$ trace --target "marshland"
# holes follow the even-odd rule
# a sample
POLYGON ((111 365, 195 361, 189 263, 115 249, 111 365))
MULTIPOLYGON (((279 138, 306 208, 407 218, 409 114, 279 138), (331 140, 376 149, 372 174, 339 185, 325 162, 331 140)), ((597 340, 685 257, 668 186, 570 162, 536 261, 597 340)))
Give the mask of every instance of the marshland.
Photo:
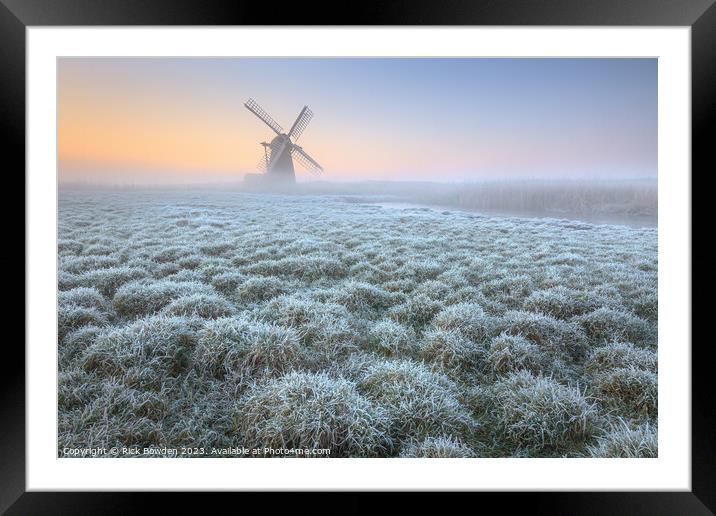
POLYGON ((499 215, 488 212, 499 190, 447 188, 426 199, 419 188, 408 193, 315 187, 290 194, 211 189, 60 190, 58 228, 58 449, 86 447, 328 448, 330 457, 652 457, 657 455, 657 262, 656 190, 648 185, 617 194, 602 191, 580 197, 561 186, 548 196, 526 188, 522 206, 506 206, 499 215), (641 215, 654 218, 651 224, 602 224, 588 221, 599 210, 625 217, 641 215), (384 207, 386 199, 440 207, 384 207), (581 203, 557 214, 546 205, 564 206, 565 197, 581 203))

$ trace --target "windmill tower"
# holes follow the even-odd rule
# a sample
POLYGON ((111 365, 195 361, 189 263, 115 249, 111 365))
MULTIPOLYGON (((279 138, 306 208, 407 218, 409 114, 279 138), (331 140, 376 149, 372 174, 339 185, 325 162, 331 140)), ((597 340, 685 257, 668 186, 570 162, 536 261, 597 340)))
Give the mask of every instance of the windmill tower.
POLYGON ((307 126, 313 115, 308 106, 304 106, 287 134, 283 129, 254 99, 250 99, 243 105, 274 131, 276 135, 270 143, 264 142, 260 143, 264 148, 264 154, 258 168, 265 172, 264 177, 276 181, 294 183, 295 179, 294 160, 300 164, 309 171, 315 174, 320 174, 324 169, 300 147, 295 143, 307 126))

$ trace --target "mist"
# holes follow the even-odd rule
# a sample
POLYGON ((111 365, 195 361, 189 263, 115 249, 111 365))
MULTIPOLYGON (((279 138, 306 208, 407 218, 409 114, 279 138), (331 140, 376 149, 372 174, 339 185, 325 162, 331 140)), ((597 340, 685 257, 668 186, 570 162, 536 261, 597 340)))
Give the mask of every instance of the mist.
MULTIPOLYGON (((417 181, 350 181, 338 182, 318 180, 279 185, 251 184, 242 181, 153 184, 106 184, 83 182, 62 183, 59 188, 63 191, 89 190, 128 191, 160 191, 183 190, 198 193, 216 191, 243 193, 257 193, 266 195, 321 196, 348 203, 375 204, 386 208, 454 210, 502 216, 541 217, 572 219, 598 223, 613 223, 636 227, 656 227, 658 217, 658 184, 656 178, 632 178, 624 179, 532 179, 443 182, 417 181)), ((237 202, 241 203, 241 197, 237 195, 237 202)))

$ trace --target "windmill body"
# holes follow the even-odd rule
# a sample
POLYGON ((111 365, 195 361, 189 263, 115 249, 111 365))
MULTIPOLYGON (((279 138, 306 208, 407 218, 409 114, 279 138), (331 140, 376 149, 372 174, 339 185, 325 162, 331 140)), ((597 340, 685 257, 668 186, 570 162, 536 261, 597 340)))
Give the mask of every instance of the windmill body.
POLYGON ((308 106, 304 106, 288 133, 285 133, 281 126, 264 110, 253 99, 249 99, 244 105, 250 111, 273 130, 276 134, 270 143, 262 142, 264 154, 258 168, 266 173, 261 176, 268 180, 284 183, 295 183, 295 177, 294 160, 311 172, 319 175, 324 169, 300 147, 295 142, 300 136, 313 115, 308 106))
POLYGON ((295 171, 290 150, 290 142, 287 142, 288 137, 285 135, 278 135, 268 145, 262 144, 269 152, 264 156, 265 164, 265 170, 268 176, 273 179, 295 182, 295 171))

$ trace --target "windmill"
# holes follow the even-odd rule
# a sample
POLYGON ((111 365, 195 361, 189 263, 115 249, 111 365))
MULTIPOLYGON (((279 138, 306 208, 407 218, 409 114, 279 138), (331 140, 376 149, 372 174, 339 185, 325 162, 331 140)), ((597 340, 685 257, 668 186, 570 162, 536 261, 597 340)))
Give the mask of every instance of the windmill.
POLYGON ((296 142, 314 115, 308 106, 304 106, 287 134, 283 129, 255 100, 251 98, 243 105, 274 131, 276 135, 270 143, 264 142, 260 144, 264 147, 264 154, 258 168, 265 172, 264 176, 269 179, 285 182, 295 182, 295 173, 293 161, 296 161, 309 171, 315 174, 320 174, 323 170, 322 166, 307 154, 296 142))

